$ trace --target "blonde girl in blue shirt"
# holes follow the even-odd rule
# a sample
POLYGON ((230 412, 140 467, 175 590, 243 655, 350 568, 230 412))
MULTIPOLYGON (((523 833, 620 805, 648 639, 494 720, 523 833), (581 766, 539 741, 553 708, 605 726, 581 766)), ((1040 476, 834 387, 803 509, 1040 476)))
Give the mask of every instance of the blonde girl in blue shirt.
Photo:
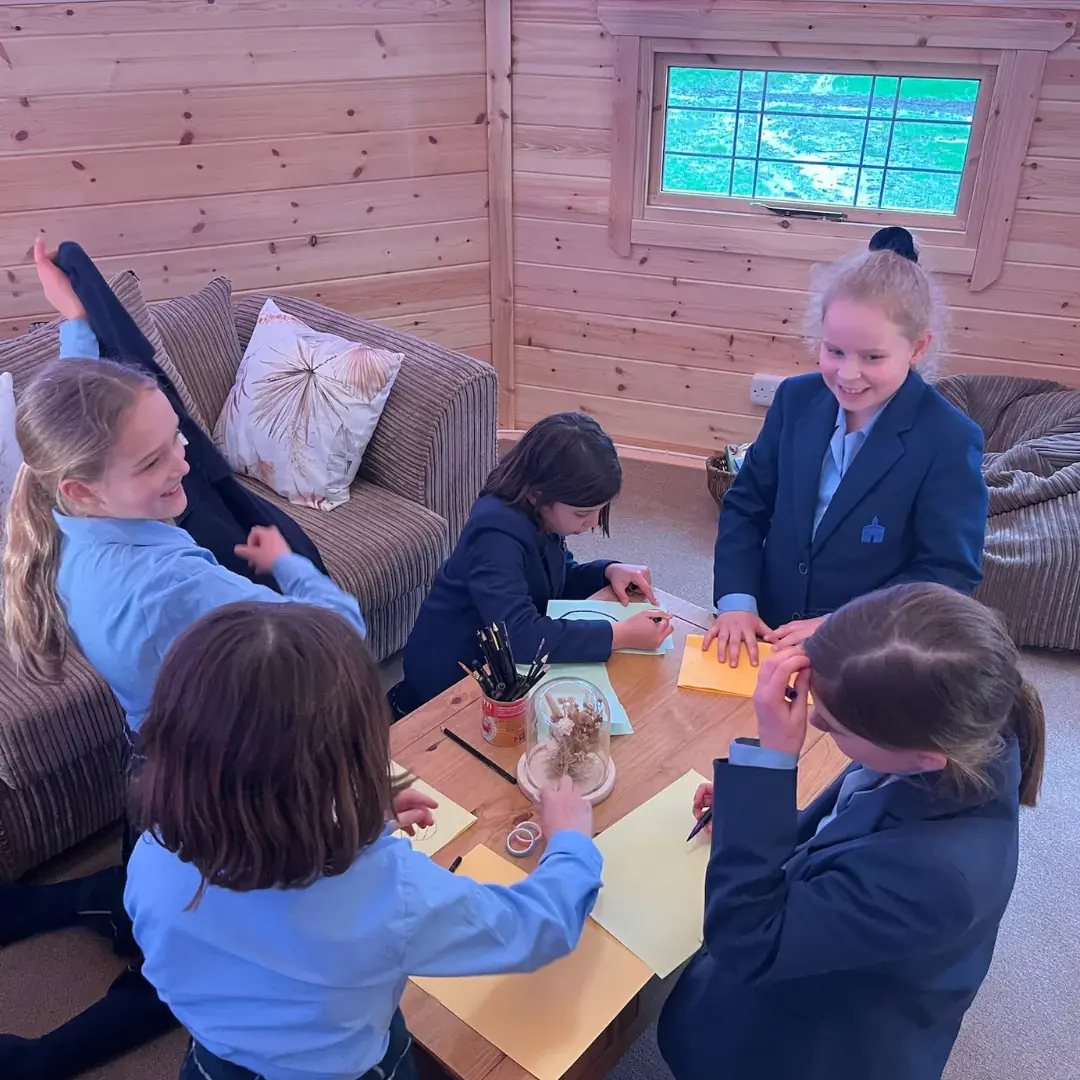
MULTIPOLYGON (((228 571, 171 521, 187 504, 182 481, 188 470, 177 416, 152 377, 101 359, 65 358, 46 366, 19 396, 15 433, 24 458, 8 506, 3 557, 5 635, 21 676, 37 681, 58 680, 66 650, 75 646, 108 683, 124 709, 132 732, 140 727, 162 659, 177 635, 209 610, 239 600, 281 604, 299 600, 333 609, 361 635, 366 631, 357 601, 290 548, 276 528, 256 528, 237 552, 259 572, 275 576, 282 594, 228 571)), ((135 967, 123 974, 93 1015, 33 1041, 0 1034, 0 1074, 9 1080, 47 1075, 62 1080, 145 1041, 172 1022, 135 967)), ((48 887, 0 887, 0 945, 75 923, 89 925, 114 938, 122 952, 129 934, 122 908, 123 866, 48 887)), ((60 296, 48 293, 63 313, 76 316, 76 298, 60 296)), ((73 330, 89 329, 69 321, 63 334, 69 348, 73 330)))
POLYGON ((142 757, 132 778, 132 811, 146 831, 131 855, 126 901, 148 978, 193 1037, 180 1080, 413 1080, 409 1037, 398 1006, 409 975, 458 976, 531 971, 568 953, 576 946, 601 884, 602 857, 592 841, 592 810, 566 779, 541 797, 540 819, 547 846, 536 870, 517 886, 484 885, 442 868, 394 833, 397 827, 431 826, 436 803, 391 776, 388 711, 376 664, 361 638, 335 613, 304 605, 245 603, 220 608, 183 633, 165 659, 142 734, 142 757))

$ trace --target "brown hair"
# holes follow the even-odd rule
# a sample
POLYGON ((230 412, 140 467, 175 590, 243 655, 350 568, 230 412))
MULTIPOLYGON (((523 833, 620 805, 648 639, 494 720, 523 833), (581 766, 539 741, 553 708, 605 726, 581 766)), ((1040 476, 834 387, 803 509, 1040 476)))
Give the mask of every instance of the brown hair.
POLYGON ((391 779, 389 745, 390 716, 375 661, 362 639, 340 616, 324 609, 298 603, 244 603, 224 605, 195 622, 176 640, 161 666, 147 718, 139 731, 142 757, 131 782, 132 817, 166 848, 197 869, 202 879, 191 906, 197 904, 208 884, 238 891, 305 887, 317 879, 346 872, 362 848, 374 842, 382 832, 395 795, 407 784, 391 779))
POLYGON ((614 444, 596 420, 586 414, 567 412, 545 417, 533 425, 490 474, 480 494, 495 494, 508 503, 523 510, 536 520, 535 508, 559 502, 577 508, 601 507, 599 525, 604 535, 609 535, 611 501, 619 494, 622 480, 621 466, 614 444))
POLYGON ((833 301, 841 298, 875 307, 882 311, 912 345, 928 332, 932 336, 928 348, 917 366, 924 375, 932 375, 944 347, 947 311, 939 289, 931 276, 919 263, 916 245, 910 231, 895 226, 880 230, 871 238, 868 249, 815 269, 812 278, 810 300, 806 314, 805 331, 808 344, 816 353, 821 343, 826 312, 833 301))
POLYGON ((64 358, 46 365, 20 395, 16 409, 15 434, 24 459, 17 473, 8 508, 2 566, 5 636, 18 672, 38 682, 57 681, 68 641, 67 623, 58 598, 56 584, 61 539, 53 515, 54 508, 68 513, 59 488, 69 478, 91 483, 101 478, 125 416, 140 394, 157 386, 152 377, 107 360, 64 358))
POLYGON ((878 745, 895 749, 935 751, 946 755, 948 770, 959 785, 987 786, 987 767, 1000 755, 1005 735, 1011 730, 1019 741, 1022 772, 1019 797, 1025 805, 1035 805, 1042 777, 1045 747, 1045 722, 1039 694, 1024 680, 1019 669, 1019 654, 998 616, 975 600, 936 583, 903 584, 858 598, 831 615, 803 645, 812 663, 812 693, 847 731, 878 745))

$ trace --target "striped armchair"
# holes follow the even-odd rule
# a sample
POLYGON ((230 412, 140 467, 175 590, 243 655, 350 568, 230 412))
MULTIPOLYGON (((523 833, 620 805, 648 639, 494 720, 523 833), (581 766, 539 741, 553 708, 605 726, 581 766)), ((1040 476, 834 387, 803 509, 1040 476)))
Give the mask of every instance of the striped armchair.
POLYGON ((981 426, 985 439, 984 472, 990 496, 983 564, 984 579, 975 597, 1004 615, 1014 640, 1022 646, 1080 650, 1080 391, 1054 382, 1001 376, 961 375, 942 378, 936 388, 981 426))
MULTIPOLYGON (((436 345, 299 299, 275 295, 275 303, 315 328, 403 353, 405 357, 347 503, 328 513, 289 504, 255 481, 246 480, 265 497, 283 506, 315 541, 334 580, 357 596, 369 627, 369 643, 380 660, 402 647, 432 578, 462 528, 476 494, 496 460, 496 377, 491 366, 436 345)), ((12 880, 121 816, 126 739, 123 714, 105 684, 77 653, 69 657, 61 684, 44 688, 17 680, 0 631, 0 882, 12 880)), ((133 274, 123 274, 110 284, 155 346, 157 359, 177 384, 194 417, 211 430, 228 393, 265 296, 251 296, 232 304, 229 281, 218 277, 197 294, 146 308, 133 274)), ((39 365, 57 354, 56 324, 0 344, 0 371, 12 371, 17 394, 39 365)))

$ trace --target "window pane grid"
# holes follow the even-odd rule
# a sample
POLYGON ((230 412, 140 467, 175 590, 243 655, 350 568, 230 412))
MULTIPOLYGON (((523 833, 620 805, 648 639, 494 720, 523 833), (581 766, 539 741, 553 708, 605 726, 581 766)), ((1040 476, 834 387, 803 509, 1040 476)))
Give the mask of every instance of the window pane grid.
POLYGON ((850 206, 879 210, 908 209, 937 214, 955 214, 980 81, 973 79, 773 71, 769 70, 671 67, 669 75, 661 189, 665 191, 850 206))

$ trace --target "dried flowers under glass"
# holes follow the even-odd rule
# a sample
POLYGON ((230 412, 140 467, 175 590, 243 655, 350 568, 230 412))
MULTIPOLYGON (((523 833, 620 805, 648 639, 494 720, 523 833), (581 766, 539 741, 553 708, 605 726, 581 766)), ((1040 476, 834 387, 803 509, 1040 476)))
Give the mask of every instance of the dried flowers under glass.
POLYGON ((554 785, 564 776, 569 776, 579 794, 595 803, 610 793, 614 780, 614 766, 610 754, 610 706, 601 690, 586 680, 574 678, 556 678, 540 685, 533 694, 530 720, 526 734, 526 750, 519 763, 518 774, 519 782, 526 794, 535 799, 543 788, 554 785))

